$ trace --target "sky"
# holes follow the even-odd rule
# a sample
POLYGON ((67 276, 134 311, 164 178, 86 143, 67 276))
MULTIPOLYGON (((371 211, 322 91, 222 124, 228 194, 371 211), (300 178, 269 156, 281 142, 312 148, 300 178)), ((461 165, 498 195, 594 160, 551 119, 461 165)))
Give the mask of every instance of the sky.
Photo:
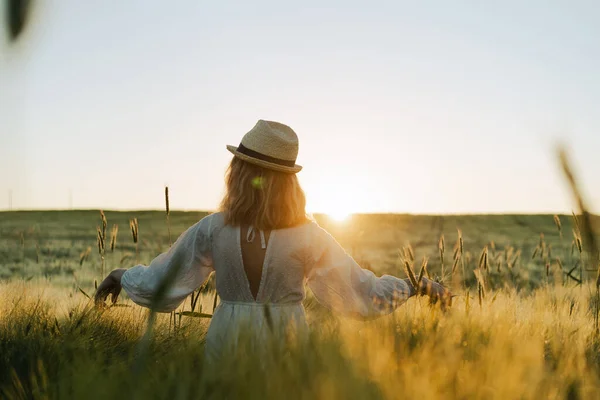
POLYGON ((593 211, 600 211, 600 5, 597 1, 418 1, 185 1, 175 2, 153 1, 51 0, 37 3, 25 34, 17 44, 8 44, 6 29, 0 30, 0 209, 26 209, 102 208, 107 209, 162 209, 165 184, 170 188, 171 209, 215 210, 223 193, 223 176, 231 156, 224 146, 238 143, 260 118, 291 125, 301 139, 298 163, 305 167, 298 176, 306 192, 309 212, 490 213, 570 212, 574 205, 556 158, 557 143, 566 144, 583 191, 593 211))

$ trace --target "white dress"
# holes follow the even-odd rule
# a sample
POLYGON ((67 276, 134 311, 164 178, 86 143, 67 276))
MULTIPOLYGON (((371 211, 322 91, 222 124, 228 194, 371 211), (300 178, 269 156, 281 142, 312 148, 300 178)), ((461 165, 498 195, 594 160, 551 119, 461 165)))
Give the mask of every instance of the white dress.
POLYGON ((223 215, 216 212, 204 218, 184 232, 167 252, 156 257, 148 266, 138 265, 126 271, 121 280, 122 287, 133 301, 142 306, 149 307, 161 282, 173 268, 178 268, 176 276, 156 309, 160 312, 174 311, 190 294, 204 283, 213 270, 216 274, 216 290, 221 300, 214 314, 207 334, 205 352, 209 358, 216 359, 229 344, 234 346, 239 328, 246 322, 257 338, 264 337, 267 330, 293 323, 298 327, 306 327, 304 308, 302 302, 305 297, 305 283, 309 286, 319 302, 341 315, 364 319, 373 318, 390 313, 409 298, 411 290, 404 280, 388 275, 377 277, 370 271, 361 268, 330 235, 314 221, 295 227, 271 231, 265 255, 259 288, 256 300, 252 295, 242 260, 240 227, 225 225, 223 215))

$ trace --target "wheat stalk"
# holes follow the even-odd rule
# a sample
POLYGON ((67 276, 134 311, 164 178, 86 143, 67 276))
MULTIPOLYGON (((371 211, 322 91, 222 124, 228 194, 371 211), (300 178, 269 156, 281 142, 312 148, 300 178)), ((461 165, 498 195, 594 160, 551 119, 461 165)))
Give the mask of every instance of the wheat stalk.
POLYGON ((453 265, 451 271, 451 275, 453 276, 455 272, 456 268, 457 267, 459 262, 459 258, 457 256, 454 260, 453 265))
POLYGON ((102 238, 105 242, 106 236, 107 220, 103 210, 100 210, 100 213, 102 225, 102 238))
POLYGON ((81 253, 80 254, 80 258, 79 260, 80 266, 83 266, 83 264, 87 259, 89 256, 91 252, 91 247, 88 247, 86 250, 81 253))
POLYGON ((170 216, 169 195, 169 190, 168 186, 165 186, 165 200, 166 220, 168 230, 169 244, 171 247, 172 243, 171 235, 170 216))
POLYGON ((466 278, 464 260, 464 243, 462 233, 460 229, 457 229, 458 237, 458 247, 459 251, 458 255, 460 259, 461 268, 462 272, 463 279, 463 283, 466 287, 466 278))
POLYGON ((410 281, 416 293, 419 293, 419 289, 418 282, 415 275, 410 263, 407 259, 404 262, 405 272, 409 278, 410 281))
POLYGON ((442 234, 439 240, 438 244, 438 248, 440 256, 441 266, 441 274, 443 280, 445 276, 444 265, 444 260, 445 246, 444 235, 442 234))
POLYGON ((497 272, 500 273, 504 255, 502 253, 498 253, 495 261, 497 268, 497 272))
POLYGON ((104 239, 102 235, 102 231, 100 227, 97 227, 97 239, 98 251, 101 257, 101 267, 102 277, 104 277, 105 273, 105 257, 104 259, 105 244, 104 239))
POLYGON ((480 292, 480 296, 485 297, 486 292, 484 279, 480 269, 479 268, 474 270, 474 273, 478 283, 478 289, 480 292))
POLYGON ((410 243, 404 248, 405 254, 405 258, 408 258, 412 263, 415 259, 415 258, 413 250, 410 244, 410 243))
POLYGON ((133 241, 135 245, 136 255, 136 263, 139 263, 139 255, 138 246, 139 238, 138 233, 139 235, 139 229, 137 217, 129 220, 132 236, 133 241))
POLYGON ((417 287, 420 287, 420 285, 427 269, 427 265, 428 261, 427 257, 423 257, 423 259, 420 272, 419 273, 417 280, 417 287))
POLYGON ((531 258, 532 260, 535 259, 536 255, 537 255, 539 250, 539 246, 535 246, 537 247, 535 248, 531 258))
MULTIPOLYGON (((599 324, 600 320, 600 254, 598 244, 594 233, 590 214, 587 206, 580 191, 575 177, 570 165, 566 152, 564 148, 559 148, 559 157, 563 171, 569 183, 580 212, 582 220, 580 226, 578 220, 573 213, 576 226, 579 233, 578 238, 577 245, 580 252, 580 261, 582 258, 582 244, 581 233, 585 233, 586 243, 592 256, 593 265, 598 267, 596 282, 596 296, 595 329, 597 334, 600 333, 600 328, 599 324)), ((583 282, 583 266, 580 264, 580 274, 581 282, 583 282)))
POLYGON ((116 245, 118 230, 118 226, 117 224, 113 224, 111 231, 111 235, 110 246, 111 253, 114 252, 116 245))
POLYGON ((554 221, 555 224, 559 233, 560 238, 562 238, 562 225, 560 219, 558 215, 554 215, 553 217, 554 221))
POLYGON ((478 268, 487 271, 489 267, 488 258, 488 246, 484 247, 484 248, 480 257, 478 268))

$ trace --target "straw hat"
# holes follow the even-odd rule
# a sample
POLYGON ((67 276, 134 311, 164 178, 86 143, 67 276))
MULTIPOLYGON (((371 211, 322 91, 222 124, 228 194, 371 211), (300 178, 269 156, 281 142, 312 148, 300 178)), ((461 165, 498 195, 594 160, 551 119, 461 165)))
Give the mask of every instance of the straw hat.
POLYGON ((265 168, 288 173, 298 173, 303 167, 296 164, 296 159, 298 154, 299 144, 297 135, 289 126, 276 122, 271 121, 259 120, 256 124, 249 132, 245 134, 239 146, 238 147, 227 145, 227 149, 238 158, 245 161, 265 168))

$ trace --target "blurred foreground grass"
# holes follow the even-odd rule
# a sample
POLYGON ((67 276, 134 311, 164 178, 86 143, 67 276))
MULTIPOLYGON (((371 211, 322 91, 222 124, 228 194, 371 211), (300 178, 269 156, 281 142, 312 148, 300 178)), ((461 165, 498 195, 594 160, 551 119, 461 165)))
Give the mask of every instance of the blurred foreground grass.
POLYGON ((485 298, 480 306, 474 298, 459 297, 448 314, 429 307, 425 298, 413 298, 392 315, 375 321, 361 322, 334 318, 308 298, 306 302, 311 330, 309 342, 290 346, 285 353, 273 351, 257 359, 253 354, 258 350, 247 346, 224 360, 222 365, 210 368, 203 366, 203 340, 208 321, 185 317, 176 333, 170 327, 168 315, 160 315, 148 359, 139 376, 132 373, 138 341, 144 330, 147 311, 137 307, 117 307, 101 313, 89 308, 85 300, 69 299, 60 291, 47 290, 31 283, 20 282, 0 285, 0 385, 2 398, 75 398, 79 399, 138 398, 184 399, 191 398, 409 398, 504 399, 577 398, 596 399, 600 394, 600 342, 593 328, 590 288, 544 287, 526 295, 505 289, 485 298))

